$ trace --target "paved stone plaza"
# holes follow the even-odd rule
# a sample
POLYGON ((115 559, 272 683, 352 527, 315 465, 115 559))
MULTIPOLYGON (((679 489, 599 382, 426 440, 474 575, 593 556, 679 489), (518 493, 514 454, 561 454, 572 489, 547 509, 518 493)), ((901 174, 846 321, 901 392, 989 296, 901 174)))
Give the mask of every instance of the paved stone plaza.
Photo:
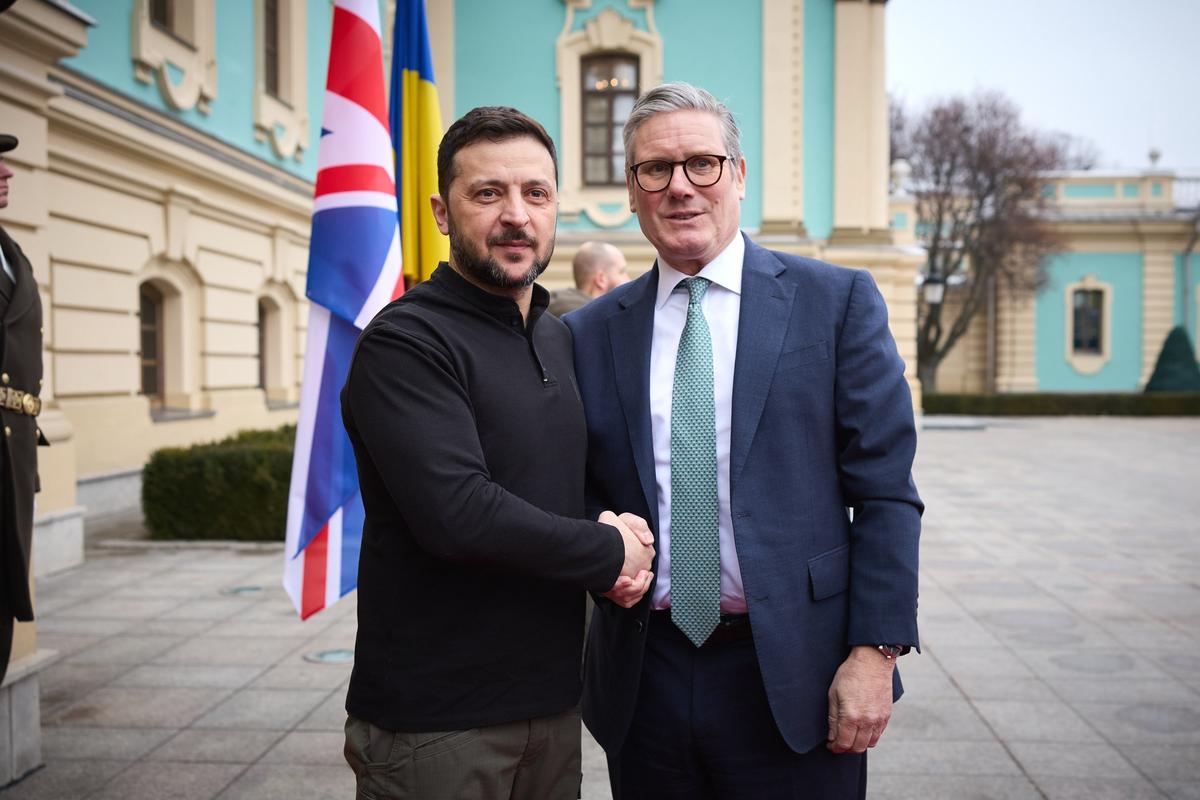
MULTIPOLYGON (((883 800, 1070 798, 1200 798, 1200 420, 1070 419, 986 420, 986 429, 945 429, 950 420, 929 419, 921 440, 916 479, 928 506, 922 543, 921 626, 924 653, 901 660, 908 692, 871 761, 871 799, 883 800)), ((43 673, 44 768, 2 794, 5 799, 184 798, 350 798, 353 780, 341 757, 344 694, 350 665, 309 660, 313 654, 353 647, 354 598, 300 624, 279 587, 280 550, 146 548, 93 538, 85 566, 38 582, 40 644, 60 652, 60 660, 43 673)), ((585 799, 609 798, 602 757, 585 736, 585 799)))

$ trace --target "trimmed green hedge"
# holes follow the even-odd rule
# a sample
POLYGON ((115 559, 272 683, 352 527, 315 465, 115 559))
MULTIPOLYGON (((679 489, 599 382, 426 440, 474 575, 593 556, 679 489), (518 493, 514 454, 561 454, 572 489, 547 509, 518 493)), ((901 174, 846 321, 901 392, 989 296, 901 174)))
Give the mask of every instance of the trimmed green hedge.
POLYGON ((228 539, 252 541, 283 541, 285 534, 287 501, 296 426, 288 425, 276 430, 244 431, 222 441, 185 448, 164 448, 153 453, 143 472, 142 503, 146 524, 152 539, 228 539))
POLYGON ((1124 416, 1200 416, 1200 392, 1177 393, 1164 392, 1151 394, 1119 393, 1103 394, 1057 393, 977 394, 923 394, 923 409, 926 414, 958 414, 984 416, 1056 416, 1071 415, 1088 416, 1101 415, 1124 416))

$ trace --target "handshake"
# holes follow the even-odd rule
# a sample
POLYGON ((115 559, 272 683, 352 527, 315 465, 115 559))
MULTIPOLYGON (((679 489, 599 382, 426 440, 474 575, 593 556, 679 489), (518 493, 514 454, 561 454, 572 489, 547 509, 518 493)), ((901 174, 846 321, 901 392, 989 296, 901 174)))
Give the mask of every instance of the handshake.
POLYGON ((645 519, 629 513, 623 513, 618 516, 613 511, 605 511, 599 516, 598 521, 615 527, 621 536, 624 546, 624 561, 621 572, 612 588, 602 595, 625 608, 630 608, 639 602, 651 585, 653 574, 650 570, 655 553, 653 545, 654 538, 645 519))

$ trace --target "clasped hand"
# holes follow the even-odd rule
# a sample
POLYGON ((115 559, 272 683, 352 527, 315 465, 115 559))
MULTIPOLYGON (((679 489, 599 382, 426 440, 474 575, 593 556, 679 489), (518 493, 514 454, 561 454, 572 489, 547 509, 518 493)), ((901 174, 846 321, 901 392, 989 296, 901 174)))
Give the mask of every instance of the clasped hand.
POLYGON ((650 570, 655 553, 653 545, 654 537, 646 521, 640 517, 630 513, 623 513, 618 516, 613 511, 605 511, 599 516, 598 521, 616 527, 622 538, 625 556, 621 571, 613 587, 602 596, 625 608, 630 608, 639 602, 651 585, 653 574, 650 570))

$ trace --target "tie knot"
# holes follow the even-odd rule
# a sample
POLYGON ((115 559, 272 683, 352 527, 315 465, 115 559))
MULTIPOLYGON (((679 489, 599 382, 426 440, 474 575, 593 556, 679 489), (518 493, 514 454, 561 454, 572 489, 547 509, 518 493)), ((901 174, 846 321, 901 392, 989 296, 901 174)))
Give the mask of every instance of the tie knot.
POLYGON ((682 283, 690 294, 690 304, 699 304, 711 282, 707 279, 697 277, 685 279, 682 283))

